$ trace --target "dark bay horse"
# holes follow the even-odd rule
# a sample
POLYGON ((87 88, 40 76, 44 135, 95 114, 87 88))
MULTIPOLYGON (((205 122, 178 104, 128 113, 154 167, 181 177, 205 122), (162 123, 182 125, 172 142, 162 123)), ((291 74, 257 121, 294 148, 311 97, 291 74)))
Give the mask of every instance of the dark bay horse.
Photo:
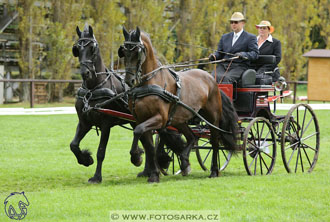
MULTIPOLYGON (((89 107, 93 107, 98 103, 105 101, 119 93, 129 89, 123 81, 117 74, 107 69, 102 60, 100 53, 98 44, 94 36, 92 27, 85 25, 83 33, 80 31, 78 26, 76 29, 79 39, 72 49, 73 55, 79 58, 80 66, 80 70, 83 80, 82 87, 79 89, 75 106, 79 120, 77 127, 75 136, 70 145, 72 151, 76 157, 79 164, 81 164, 87 167, 93 164, 93 159, 90 152, 87 150, 80 150, 79 145, 81 141, 84 137, 92 128, 94 126, 100 129, 101 135, 97 153, 97 165, 95 173, 93 177, 89 179, 89 183, 100 183, 102 180, 102 163, 104 159, 107 145, 110 134, 110 129, 114 126, 128 123, 127 121, 94 111, 87 111, 89 107)), ((118 111, 130 113, 124 100, 120 100, 109 104, 106 108, 118 111)))
POLYGON ((136 120, 137 127, 134 130, 134 137, 131 149, 131 155, 138 155, 137 150, 138 140, 141 140, 145 150, 150 172, 148 182, 159 182, 159 169, 155 159, 155 150, 153 146, 152 130, 162 130, 168 125, 174 126, 181 133, 185 136, 187 142, 185 148, 181 150, 180 155, 182 175, 186 175, 190 171, 189 157, 189 153, 195 142, 195 137, 187 123, 195 114, 177 103, 178 99, 192 109, 200 114, 210 123, 215 126, 232 132, 230 133, 220 133, 217 129, 210 127, 212 150, 213 148, 211 171, 210 177, 217 177, 219 173, 217 156, 220 142, 229 150, 234 150, 237 148, 236 143, 236 135, 235 130, 237 129, 236 114, 229 100, 222 101, 220 93, 216 82, 210 74, 202 70, 196 69, 175 73, 168 69, 162 68, 154 53, 150 38, 137 27, 136 30, 129 32, 123 27, 123 32, 125 39, 124 45, 119 48, 118 53, 119 57, 124 57, 126 73, 125 81, 132 89, 129 98, 129 107, 136 120), (231 112, 222 112, 225 105, 230 106, 231 112), (221 104, 225 102, 229 104, 221 104))

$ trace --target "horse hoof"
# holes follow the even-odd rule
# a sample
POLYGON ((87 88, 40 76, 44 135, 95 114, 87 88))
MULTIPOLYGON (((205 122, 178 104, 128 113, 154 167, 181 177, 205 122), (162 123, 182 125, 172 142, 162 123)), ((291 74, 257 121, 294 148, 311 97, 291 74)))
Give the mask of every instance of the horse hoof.
POLYGON ((150 176, 150 172, 144 170, 144 171, 141 172, 137 174, 137 177, 149 177, 150 176))
POLYGON ((154 176, 155 177, 149 177, 148 179, 148 183, 159 183, 159 175, 158 177, 154 176))
POLYGON ((102 178, 93 177, 89 179, 88 182, 88 183, 93 184, 100 184, 102 182, 102 178))
POLYGON ((148 179, 148 182, 151 183, 159 183, 159 172, 155 172, 151 173, 151 174, 148 179))
POLYGON ((181 176, 185 176, 189 175, 190 171, 191 173, 191 168, 189 164, 188 167, 187 167, 183 170, 182 170, 181 174, 183 175, 181 176))
POLYGON ((211 171, 211 173, 209 177, 210 178, 214 178, 219 176, 219 171, 217 170, 215 171, 211 171))
POLYGON ((81 156, 81 160, 78 160, 78 163, 83 165, 87 167, 93 164, 94 162, 94 161, 91 155, 91 152, 87 150, 82 150, 81 156))
POLYGON ((139 155, 132 155, 131 158, 131 163, 137 167, 141 166, 142 162, 143 162, 143 158, 139 155))

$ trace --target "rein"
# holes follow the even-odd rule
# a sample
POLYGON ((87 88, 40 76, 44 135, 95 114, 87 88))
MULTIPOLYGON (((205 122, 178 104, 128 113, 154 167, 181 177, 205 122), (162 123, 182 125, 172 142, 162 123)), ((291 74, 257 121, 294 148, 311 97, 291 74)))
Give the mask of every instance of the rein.
MULTIPOLYGON (((157 73, 159 71, 163 69, 168 69, 173 68, 173 69, 181 67, 189 67, 198 65, 211 64, 215 64, 229 61, 231 62, 236 59, 239 59, 238 55, 234 57, 229 59, 224 59, 220 60, 212 61, 201 63, 181 64, 164 65, 160 66, 156 69, 150 72, 145 74, 141 77, 141 82, 136 86, 141 85, 145 82, 148 81, 154 77, 157 73)), ((204 58, 199 61, 207 60, 204 58)))

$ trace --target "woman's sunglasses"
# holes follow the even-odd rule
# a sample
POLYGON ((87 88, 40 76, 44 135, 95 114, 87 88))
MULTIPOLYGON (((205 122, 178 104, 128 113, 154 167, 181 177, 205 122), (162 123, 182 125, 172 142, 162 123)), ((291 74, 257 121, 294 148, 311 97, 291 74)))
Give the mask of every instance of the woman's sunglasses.
POLYGON ((238 21, 230 21, 230 24, 238 24, 240 22, 238 21))

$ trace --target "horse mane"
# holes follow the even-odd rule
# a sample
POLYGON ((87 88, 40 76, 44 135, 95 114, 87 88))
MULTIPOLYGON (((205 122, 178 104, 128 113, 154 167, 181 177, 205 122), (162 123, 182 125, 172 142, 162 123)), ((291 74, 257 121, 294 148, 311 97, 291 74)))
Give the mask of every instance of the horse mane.
POLYGON ((141 38, 142 42, 143 42, 147 49, 147 52, 151 51, 154 53, 150 53, 149 56, 153 56, 155 60, 156 60, 159 65, 161 65, 161 63, 157 55, 157 50, 153 47, 150 36, 149 34, 143 31, 142 30, 140 34, 141 38))

